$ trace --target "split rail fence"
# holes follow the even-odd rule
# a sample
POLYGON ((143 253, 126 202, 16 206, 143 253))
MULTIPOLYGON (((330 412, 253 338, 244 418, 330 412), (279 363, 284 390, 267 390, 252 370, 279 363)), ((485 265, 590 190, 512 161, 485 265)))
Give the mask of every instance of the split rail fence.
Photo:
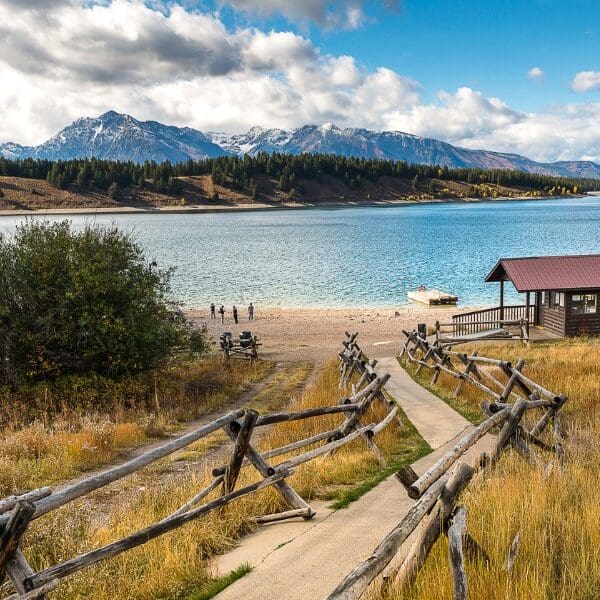
MULTIPOLYGON (((470 354, 451 351, 438 340, 431 344, 415 332, 404 332, 406 339, 400 352, 420 370, 425 367, 433 372, 432 382, 436 381, 442 371, 457 379, 456 396, 461 395, 465 384, 470 384, 489 397, 480 404, 486 419, 463 436, 425 472, 419 475, 409 466, 395 474, 415 504, 365 561, 348 574, 326 600, 356 600, 362 597, 373 582, 392 563, 381 584, 410 587, 438 538, 444 533, 448 538, 450 570, 452 575, 454 600, 466 600, 468 592, 464 558, 489 562, 490 558, 482 547, 467 531, 466 509, 458 504, 460 493, 477 476, 483 476, 497 461, 504 450, 511 447, 533 465, 544 467, 544 477, 548 476, 556 463, 562 471, 564 458, 562 429, 559 412, 568 397, 549 391, 522 373, 526 361, 519 360, 515 363, 479 356, 476 351, 470 354), (496 434, 490 454, 482 451, 474 467, 464 461, 464 453, 491 432, 496 434), (402 546, 415 531, 414 540, 408 551, 399 558, 402 546), (527 412, 534 415, 533 424, 527 427, 522 419, 527 412), (533 448, 540 449, 550 454, 552 458, 543 460, 533 448)), ((370 373, 370 368, 356 342, 356 335, 347 334, 344 351, 340 354, 342 377, 346 379, 353 369, 364 369, 363 373, 370 373)), ((520 530, 512 541, 504 568, 510 571, 517 555, 520 537, 520 530)))
POLYGON ((309 504, 298 494, 287 480, 297 467, 320 456, 330 455, 343 446, 359 438, 363 438, 379 460, 383 459, 374 441, 375 436, 391 423, 398 408, 384 398, 382 390, 389 376, 370 373, 352 386, 352 394, 333 405, 307 409, 297 412, 276 412, 260 415, 256 410, 238 410, 230 412, 194 430, 123 463, 56 490, 46 487, 17 496, 0 499, 0 587, 8 575, 14 591, 9 600, 26 600, 43 597, 57 586, 60 580, 95 564, 112 558, 229 504, 237 499, 272 485, 281 495, 287 506, 283 512, 258 516, 255 522, 264 523, 299 517, 310 519, 315 513, 309 504), (212 469, 213 480, 171 515, 133 534, 35 573, 20 548, 22 538, 32 521, 71 502, 127 476, 205 437, 222 428, 232 441, 231 455, 228 463, 212 469), (343 419, 339 426, 301 440, 295 440, 281 447, 259 452, 251 441, 257 428, 297 420, 310 419, 338 413, 343 419), (375 399, 385 402, 388 414, 381 421, 366 424, 362 422, 375 399), (258 481, 241 487, 237 485, 241 468, 251 464, 261 477, 258 481), (284 461, 274 465, 269 460, 287 454, 284 461), (301 449, 299 454, 289 455, 301 449))

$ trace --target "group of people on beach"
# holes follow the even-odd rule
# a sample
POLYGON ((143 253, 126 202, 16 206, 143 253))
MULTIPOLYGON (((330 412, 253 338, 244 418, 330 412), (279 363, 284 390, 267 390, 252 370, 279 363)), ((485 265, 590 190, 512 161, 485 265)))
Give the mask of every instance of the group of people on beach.
MULTIPOLYGON (((217 311, 215 303, 210 303, 210 319, 217 319, 217 313, 219 314, 222 324, 224 324, 226 310, 223 304, 217 311)), ((254 320, 254 307, 252 301, 247 308, 249 322, 254 320)), ((239 321, 239 314, 238 309, 234 304, 232 310, 232 315, 236 325, 239 321)))

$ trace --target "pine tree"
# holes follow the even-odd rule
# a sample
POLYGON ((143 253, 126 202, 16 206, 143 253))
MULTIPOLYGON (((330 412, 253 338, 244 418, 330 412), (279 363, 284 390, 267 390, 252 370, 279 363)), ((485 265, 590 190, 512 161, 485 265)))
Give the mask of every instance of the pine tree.
POLYGON ((111 199, 115 199, 116 200, 118 199, 120 194, 120 190, 119 186, 117 182, 113 181, 108 188, 108 194, 111 199))

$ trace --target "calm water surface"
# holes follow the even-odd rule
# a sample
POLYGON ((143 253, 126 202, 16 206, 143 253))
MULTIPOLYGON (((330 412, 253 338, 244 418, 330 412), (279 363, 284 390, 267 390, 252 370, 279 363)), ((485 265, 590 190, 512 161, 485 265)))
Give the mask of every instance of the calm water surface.
MULTIPOLYGON (((572 253, 600 253, 600 196, 585 199, 464 204, 444 204, 403 207, 259 212, 216 214, 137 214, 68 217, 79 227, 86 222, 113 223, 131 232, 160 267, 177 267, 172 283, 176 297, 189 306, 201 306, 211 302, 289 306, 395 306, 407 303, 406 292, 422 284, 454 292, 466 306, 497 302, 497 284, 484 284, 483 279, 499 257, 572 253)), ((20 218, 0 217, 0 231, 11 232, 20 218)), ((519 300, 518 295, 512 290, 512 300, 519 300)))

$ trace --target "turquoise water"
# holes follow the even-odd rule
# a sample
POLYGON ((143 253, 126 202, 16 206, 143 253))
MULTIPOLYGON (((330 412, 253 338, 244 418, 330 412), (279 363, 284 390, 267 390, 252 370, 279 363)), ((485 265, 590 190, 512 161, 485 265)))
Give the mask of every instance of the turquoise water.
MULTIPOLYGON (((464 204, 442 204, 380 208, 325 209, 214 214, 137 214, 70 217, 77 227, 87 221, 114 223, 131 232, 162 268, 176 266, 173 284, 175 296, 188 306, 201 306, 210 302, 243 305, 251 301, 260 305, 281 306, 396 306, 407 303, 406 292, 422 284, 456 293, 464 305, 488 304, 497 302, 497 284, 484 284, 483 279, 499 258, 526 255, 600 253, 600 196, 582 199, 464 204)), ((0 231, 11 231, 20 218, 0 216, 0 231)), ((511 300, 519 300, 517 292, 511 291, 511 300)))

